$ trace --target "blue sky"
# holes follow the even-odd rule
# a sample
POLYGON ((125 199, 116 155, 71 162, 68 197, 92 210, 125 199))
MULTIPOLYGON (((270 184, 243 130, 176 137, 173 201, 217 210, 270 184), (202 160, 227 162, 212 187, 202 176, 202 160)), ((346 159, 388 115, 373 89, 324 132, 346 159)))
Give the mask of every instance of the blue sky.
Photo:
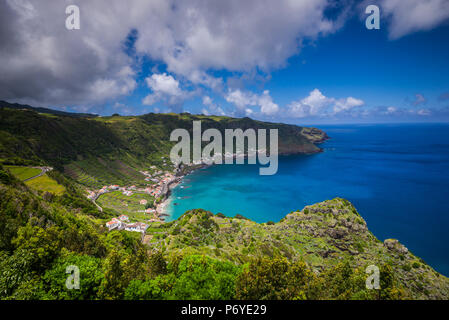
POLYGON ((91 112, 107 115, 118 113, 123 115, 153 112, 183 112, 224 115, 294 123, 434 122, 449 121, 449 3, 443 0, 409 1, 383 0, 368 2, 364 1, 300 0, 294 2, 288 1, 249 0, 244 2, 233 0, 144 1, 134 0, 127 6, 120 1, 72 1, 80 7, 81 29, 69 31, 61 27, 65 19, 64 4, 43 0, 38 7, 33 1, 9 2, 2 4, 2 31, 14 29, 14 38, 6 32, 0 32, 2 44, 0 59, 0 99, 73 111, 91 112), (368 30, 365 25, 365 7, 372 3, 379 5, 380 13, 380 30, 368 30))
MULTIPOLYGON (((306 117, 292 120, 279 115, 271 117, 257 115, 261 119, 299 123, 307 122, 314 123, 393 122, 449 121, 449 110, 442 110, 449 107, 449 100, 446 96, 449 92, 449 27, 447 23, 429 31, 414 32, 398 39, 390 39, 386 23, 382 25, 380 30, 368 30, 365 26, 365 21, 354 15, 351 20, 347 21, 342 29, 333 34, 303 44, 300 52, 287 60, 286 65, 269 73, 258 71, 257 76, 261 79, 248 79, 242 86, 247 90, 258 93, 268 90, 274 102, 285 109, 291 102, 307 96, 313 89, 318 89, 325 96, 340 99, 351 96, 364 101, 363 107, 374 112, 366 117, 306 117), (414 111, 422 110, 423 115, 410 114, 382 115, 374 111, 378 108, 384 109, 390 107, 414 111)), ((149 107, 140 103, 148 92, 144 79, 151 74, 151 69, 155 64, 151 60, 144 63, 147 72, 142 72, 139 77, 140 86, 133 95, 123 101, 124 105, 134 106, 132 114, 140 108, 143 112, 170 111, 167 106, 159 104, 149 107)), ((183 110, 195 114, 200 114, 204 108, 201 95, 183 102, 183 110)), ((210 97, 228 114, 232 114, 234 106, 218 94, 204 88, 205 94, 210 97)), ((214 75, 225 79, 241 74, 225 70, 215 71, 214 75)), ((163 65, 159 65, 160 72, 167 72, 163 65)))

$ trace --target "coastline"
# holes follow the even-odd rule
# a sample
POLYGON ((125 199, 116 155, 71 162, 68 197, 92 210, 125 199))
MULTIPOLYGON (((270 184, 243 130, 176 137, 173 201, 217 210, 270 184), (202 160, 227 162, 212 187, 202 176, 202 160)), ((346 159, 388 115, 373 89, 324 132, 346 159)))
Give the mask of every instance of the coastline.
POLYGON ((182 180, 187 176, 198 170, 212 166, 207 164, 202 164, 200 165, 186 166, 186 172, 177 176, 177 178, 166 185, 167 190, 164 194, 164 199, 160 203, 156 205, 156 212, 158 216, 162 221, 160 222, 166 223, 166 217, 171 217, 171 215, 168 211, 167 208, 171 202, 172 199, 170 198, 172 190, 184 181, 182 180))
MULTIPOLYGON (((166 222, 166 217, 171 217, 171 213, 168 212, 167 208, 170 204, 172 199, 170 198, 171 194, 171 190, 181 184, 184 178, 189 175, 198 170, 209 167, 216 164, 214 163, 210 164, 200 163, 202 164, 190 165, 186 165, 183 169, 185 172, 177 176, 175 180, 170 182, 166 185, 167 189, 164 194, 164 198, 160 203, 156 205, 156 212, 158 217, 162 223, 166 222)), ((308 136, 307 137, 312 143, 314 145, 318 147, 318 150, 314 152, 309 152, 302 150, 297 149, 290 152, 283 151, 279 152, 279 156, 285 155, 302 154, 307 155, 324 152, 324 150, 317 146, 331 139, 328 135, 320 130, 312 127, 311 131, 315 134, 319 132, 314 132, 314 130, 324 133, 320 138, 308 136)), ((235 159, 238 155, 234 154, 231 156, 235 159)), ((244 158, 248 158, 248 154, 243 154, 244 158)))

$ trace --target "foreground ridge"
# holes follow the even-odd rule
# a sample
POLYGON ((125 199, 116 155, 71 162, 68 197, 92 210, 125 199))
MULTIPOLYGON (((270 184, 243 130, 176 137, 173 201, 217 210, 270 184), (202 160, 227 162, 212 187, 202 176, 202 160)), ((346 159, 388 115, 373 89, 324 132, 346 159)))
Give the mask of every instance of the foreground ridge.
MULTIPOLYGON (((395 239, 387 239, 382 243, 369 231, 366 223, 351 203, 344 199, 337 198, 312 205, 286 215, 279 223, 268 222, 260 224, 241 217, 228 218, 220 214, 214 215, 210 212, 199 209, 189 211, 175 221, 164 225, 165 235, 164 240, 153 245, 155 249, 163 247, 166 252, 179 252, 206 255, 217 259, 230 260, 238 264, 249 262, 255 258, 264 257, 273 258, 282 257, 292 261, 303 261, 312 268, 315 273, 320 273, 347 260, 352 267, 364 273, 367 266, 372 265, 381 266, 387 264, 391 267, 395 278, 404 292, 406 297, 416 299, 447 299, 449 295, 449 279, 434 270, 395 239)), ((156 236, 157 232, 150 236, 156 236)))

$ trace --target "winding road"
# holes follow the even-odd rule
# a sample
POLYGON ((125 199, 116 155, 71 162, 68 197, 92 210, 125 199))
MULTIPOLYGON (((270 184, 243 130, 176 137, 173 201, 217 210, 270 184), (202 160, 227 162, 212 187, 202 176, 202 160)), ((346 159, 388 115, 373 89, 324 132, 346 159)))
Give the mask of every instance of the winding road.
POLYGON ((41 169, 41 172, 39 174, 32 177, 28 178, 22 181, 24 182, 37 178, 45 174, 45 173, 50 171, 54 169, 51 167, 34 167, 32 168, 41 169))

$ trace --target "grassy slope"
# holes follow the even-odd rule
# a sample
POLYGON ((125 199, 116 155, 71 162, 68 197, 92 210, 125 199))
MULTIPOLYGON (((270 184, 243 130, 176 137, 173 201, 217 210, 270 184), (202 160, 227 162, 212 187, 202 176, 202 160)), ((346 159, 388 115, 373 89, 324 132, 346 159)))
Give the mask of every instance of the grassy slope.
POLYGON ((318 273, 336 265, 341 261, 349 259, 353 268, 364 270, 369 265, 381 265, 389 262, 394 270, 395 276, 405 290, 407 297, 415 299, 449 299, 449 279, 439 274, 419 258, 408 252, 404 252, 404 247, 398 243, 390 249, 376 238, 368 229, 366 223, 349 202, 343 199, 337 198, 304 208, 303 210, 290 213, 277 224, 259 224, 249 220, 233 218, 222 218, 202 210, 194 210, 185 214, 176 221, 163 225, 159 228, 152 228, 147 231, 150 246, 162 248, 169 253, 203 254, 215 258, 232 261, 239 264, 250 261, 253 257, 264 256, 269 257, 282 256, 292 260, 303 260, 318 273))
POLYGON ((37 175, 41 173, 41 169, 29 167, 19 166, 5 166, 5 168, 6 168, 20 180, 22 181, 28 179, 37 175))
POLYGON ((49 176, 45 174, 41 176, 34 179, 29 180, 25 182, 26 185, 34 189, 39 190, 45 192, 49 192, 59 196, 60 195, 61 195, 66 191, 65 187, 59 184, 54 180, 49 177, 47 177, 49 176))
MULTIPOLYGON (((68 191, 62 196, 57 198, 57 204, 52 201, 43 203, 44 207, 54 207, 56 211, 62 211, 67 219, 86 220, 97 227, 89 228, 90 238, 95 238, 103 220, 93 217, 100 214, 93 205, 79 195, 78 187, 58 173, 58 169, 86 185, 97 185, 114 183, 139 182, 143 177, 138 173, 138 169, 147 169, 150 164, 162 165, 161 156, 167 155, 172 144, 168 140, 169 133, 176 128, 191 129, 191 120, 203 119, 203 130, 211 127, 226 128, 280 128, 281 152, 316 152, 320 150, 311 142, 319 142, 324 136, 322 132, 293 126, 263 123, 246 118, 240 119, 186 115, 150 114, 139 117, 78 118, 41 115, 31 111, 0 109, 0 159, 7 163, 24 164, 50 164, 57 169, 48 174, 68 191), (71 216, 83 210, 90 212, 90 216, 71 216)), ((146 241, 151 248, 163 248, 168 256, 178 252, 198 253, 240 264, 255 256, 271 257, 281 255, 291 260, 302 259, 319 272, 344 259, 350 259, 353 266, 362 268, 370 264, 390 262, 410 298, 449 298, 448 280, 398 244, 390 248, 378 241, 368 230, 364 221, 346 200, 334 199, 290 214, 279 223, 267 225, 241 219, 221 218, 201 210, 188 213, 175 221, 164 225, 156 225, 148 229, 146 241)), ((0 186, 4 208, 1 212, 2 248, 9 248, 14 234, 7 228, 16 228, 16 222, 3 224, 2 219, 9 215, 27 217, 28 212, 21 212, 21 205, 17 206, 14 199, 34 198, 29 203, 38 201, 23 187, 13 189, 0 186)), ((68 230, 76 231, 77 226, 63 227, 68 230)), ((76 239, 69 244, 75 247, 80 243, 76 239)), ((84 253, 95 249, 94 245, 83 251, 84 253)), ((62 220, 52 219, 60 226, 62 220)), ((44 222, 41 227, 48 228, 44 222)))
POLYGON ((49 116, 31 111, 0 108, 0 159, 5 164, 48 164, 65 173, 77 181, 89 187, 99 187, 106 184, 143 184, 145 177, 138 172, 153 165, 163 168, 162 156, 167 157, 174 142, 169 141, 170 132, 178 127, 192 131, 192 120, 202 120, 202 129, 216 128, 223 132, 225 128, 240 128, 244 130, 251 128, 279 128, 279 153, 313 153, 321 150, 312 143, 315 139, 301 132, 303 128, 299 126, 259 122, 248 118, 238 119, 226 117, 217 117, 195 116, 187 114, 151 114, 135 117, 109 117, 79 118, 53 115, 49 116))
POLYGON ((145 205, 140 205, 140 200, 147 200, 148 203, 153 203, 154 199, 155 198, 145 193, 133 193, 131 196, 123 195, 121 191, 114 191, 102 195, 97 199, 97 203, 101 206, 113 210, 118 213, 128 215, 131 221, 138 221, 145 222, 151 218, 149 215, 139 211, 145 210, 145 205))

